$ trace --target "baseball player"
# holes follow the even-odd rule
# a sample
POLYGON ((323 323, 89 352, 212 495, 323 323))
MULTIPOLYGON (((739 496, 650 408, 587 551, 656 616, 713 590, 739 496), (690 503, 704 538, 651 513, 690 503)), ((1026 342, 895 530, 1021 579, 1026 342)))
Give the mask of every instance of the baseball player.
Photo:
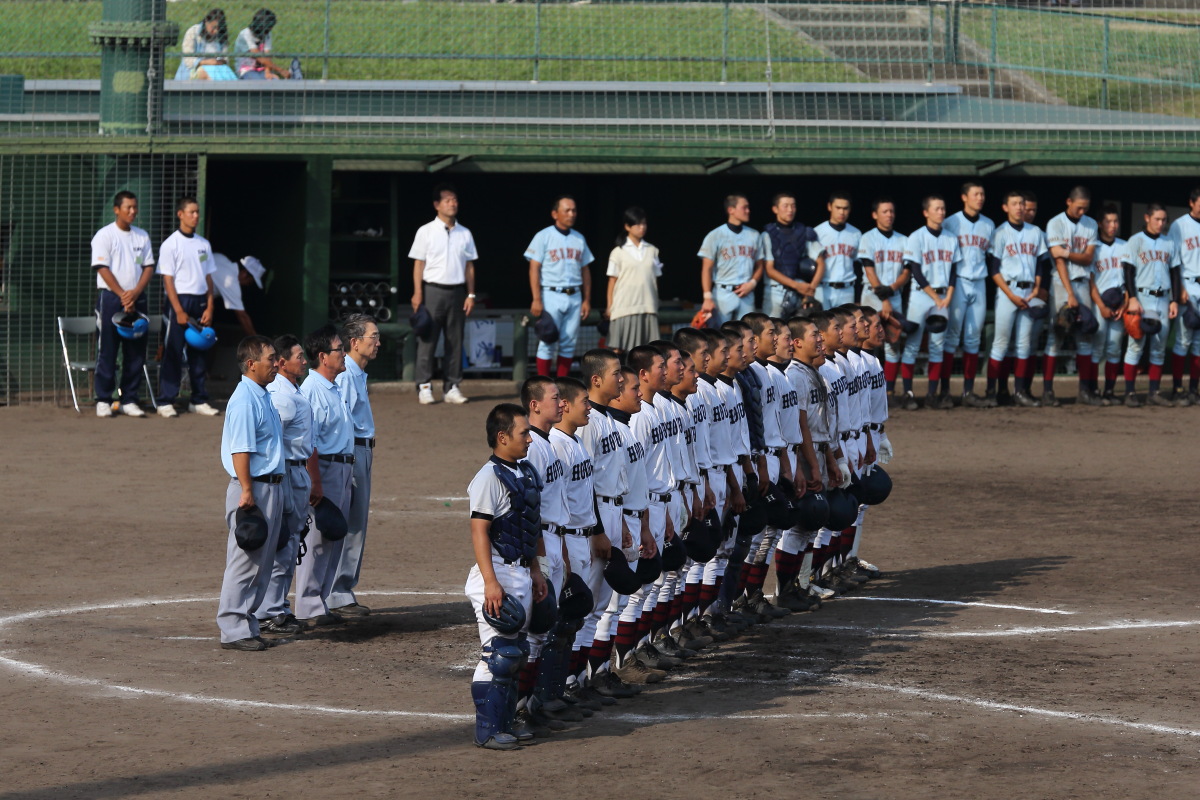
POLYGON ((1025 196, 1019 191, 1009 191, 1003 206, 1007 219, 995 230, 989 252, 989 272, 997 287, 994 337, 988 370, 987 397, 989 404, 996 400, 996 381, 1001 378, 1002 363, 1009 351, 1010 342, 1015 341, 1016 362, 1013 401, 1028 408, 1041 405, 1029 393, 1031 379, 1029 362, 1033 348, 1033 319, 1029 314, 1029 307, 1040 288, 1039 263, 1044 270, 1050 266, 1049 252, 1042 231, 1031 223, 1026 222, 1025 196))
POLYGON ((1123 319, 1126 302, 1124 272, 1121 262, 1126 242, 1118 237, 1120 210, 1112 204, 1104 208, 1099 221, 1099 235, 1091 270, 1093 302, 1099 317, 1099 328, 1093 339, 1089 390, 1094 394, 1098 394, 1097 378, 1100 361, 1105 361, 1105 382, 1101 402, 1103 406, 1118 405, 1114 390, 1124 352, 1123 341, 1125 334, 1123 319), (1104 300, 1106 296, 1115 301, 1115 307, 1104 300))
MULTIPOLYGON (((1190 306, 1193 312, 1200 310, 1200 186, 1192 190, 1188 201, 1189 213, 1176 219, 1170 227, 1170 236, 1175 243, 1181 262, 1182 290, 1180 300, 1190 306)), ((1180 314, 1176 322, 1172 364, 1173 390, 1171 398, 1178 406, 1200 405, 1200 335, 1184 323, 1184 315, 1180 314), (1188 392, 1183 393, 1182 382, 1185 365, 1190 360, 1188 392)))
MULTIPOLYGON (((818 370, 825 383, 829 403, 832 407, 829 419, 831 437, 836 437, 840 449, 833 464, 826 463, 827 476, 826 488, 847 488, 853 480, 853 469, 860 467, 857 440, 860 429, 856 423, 857 405, 852 399, 851 391, 858 391, 852 375, 847 374, 848 362, 837 355, 846 345, 845 315, 834 309, 811 315, 823 339, 824 359, 818 370)), ((813 566, 815 578, 811 583, 819 599, 825 600, 852 588, 840 580, 834 571, 834 560, 840 548, 840 532, 821 527, 814 545, 813 566)))
POLYGON ((372 483, 373 451, 375 447, 375 426, 368 392, 366 366, 378 356, 380 337, 378 327, 373 318, 364 314, 352 314, 343 323, 341 338, 346 347, 345 370, 336 376, 336 385, 349 411, 354 424, 354 455, 350 504, 347 518, 348 532, 343 542, 332 587, 328 597, 328 604, 335 613, 344 616, 366 616, 371 609, 358 603, 353 590, 359 582, 365 545, 372 483))
MULTIPOLYGON (((866 464, 885 464, 891 461, 892 449, 885 431, 888 409, 883 368, 873 353, 884 340, 884 328, 879 314, 871 307, 856 308, 858 347, 849 348, 861 361, 860 379, 862 386, 859 396, 863 417, 862 433, 866 438, 866 464)), ((863 522, 868 507, 861 504, 850 542, 844 542, 844 574, 849 579, 863 582, 882 576, 880 569, 859 556, 863 522)))
MULTIPOLYGON (((860 302, 869 307, 879 309, 885 317, 904 313, 904 292, 912 273, 904 262, 904 254, 907 244, 907 237, 895 231, 895 204, 889 198, 878 198, 872 202, 872 216, 877 226, 862 236, 858 250, 858 261, 863 273, 863 285, 860 302)), ((889 392, 893 390, 901 358, 901 350, 896 344, 886 343, 884 368, 889 392)))
POLYGON ((298 387, 307 370, 307 362, 302 345, 295 336, 287 334, 277 338, 273 344, 276 353, 278 374, 267 387, 271 401, 281 420, 285 463, 284 498, 280 536, 267 593, 257 613, 261 632, 265 634, 290 635, 299 632, 300 626, 287 599, 303 538, 307 532, 311 483, 308 471, 309 460, 315 460, 312 408, 306 398, 298 387))
MULTIPOLYGON (((559 331, 556 373, 560 377, 568 374, 573 359, 579 324, 590 314, 592 283, 589 265, 594 258, 582 234, 574 229, 577 217, 576 201, 564 194, 555 199, 551 213, 554 223, 536 234, 523 255, 529 261, 532 298, 530 312, 536 318, 549 313, 559 331)), ((537 353, 537 370, 539 375, 550 375, 554 346, 539 341, 537 353)))
POLYGON ((113 395, 116 384, 116 361, 118 346, 122 353, 122 369, 120 385, 120 412, 131 417, 143 417, 144 413, 138 405, 138 394, 145 362, 146 338, 126 339, 119 336, 112 318, 121 311, 146 314, 148 305, 144 292, 154 272, 154 259, 148 233, 133 225, 138 213, 138 198, 130 191, 119 191, 113 199, 114 222, 97 231, 91 242, 91 265, 96 274, 96 286, 99 291, 96 306, 99 331, 97 358, 94 379, 98 417, 110 417, 114 414, 113 395))
POLYGON ((1159 203, 1150 203, 1144 215, 1144 229, 1129 238, 1122 257, 1128 300, 1126 314, 1141 315, 1144 329, 1146 320, 1158 320, 1158 332, 1146 332, 1141 339, 1129 337, 1124 362, 1124 373, 1126 388, 1125 406, 1138 407, 1142 404, 1135 393, 1137 369, 1144 349, 1149 345, 1149 391, 1146 402, 1152 405, 1172 407, 1174 403, 1159 391, 1170 321, 1176 319, 1183 290, 1181 274, 1182 264, 1179 251, 1173 239, 1165 234, 1166 211, 1159 203))
MULTIPOLYGON (((183 197, 176 204, 177 229, 161 244, 157 271, 163 278, 166 302, 163 316, 165 333, 159 378, 158 414, 166 418, 177 417, 175 404, 181 383, 185 342, 184 334, 190 321, 195 318, 205 328, 212 323, 214 308, 214 291, 212 275, 215 269, 212 249, 208 240, 196 233, 199 219, 199 206, 194 197, 183 197)), ((220 412, 207 402, 205 357, 201 351, 189 348, 188 366, 191 385, 190 412, 211 416, 220 412)))
POLYGON ((283 494, 284 453, 281 423, 265 389, 276 377, 277 367, 274 347, 266 337, 254 336, 242 340, 236 351, 242 377, 227 405, 221 444, 221 461, 230 478, 225 501, 225 518, 228 531, 227 554, 217 617, 222 649, 259 652, 269 647, 261 637, 257 612, 267 592, 285 500, 283 494), (238 512, 255 510, 265 518, 267 529, 266 539, 257 549, 244 550, 237 541, 238 512))
MULTIPOLYGON (((355 460, 354 427, 353 418, 334 381, 346 368, 346 349, 340 333, 333 325, 326 325, 309 335, 305 342, 305 351, 311 368, 300 389, 313 411, 316 460, 309 460, 309 472, 312 484, 310 501, 314 506, 323 498, 328 499, 344 517, 348 517, 351 500, 353 467, 355 460)), ((296 570, 295 613, 303 630, 343 623, 344 617, 330 612, 327 600, 333 587, 344 539, 327 539, 322 531, 314 526, 306 539, 307 553, 296 570)))
POLYGON ((703 293, 702 311, 713 314, 711 324, 718 325, 731 318, 738 318, 754 308, 754 290, 762 276, 762 270, 759 232, 749 227, 750 207, 747 198, 741 195, 728 195, 723 202, 728 221, 707 234, 697 255, 701 258, 701 281, 703 293))
POLYGON ((855 300, 855 265, 858 255, 861 237, 861 232, 847 221, 852 207, 850 195, 842 192, 833 192, 826 203, 830 218, 816 227, 817 236, 825 254, 825 271, 814 276, 812 283, 817 286, 815 297, 826 310, 855 300))
POLYGON ((515 728, 517 697, 516 677, 530 651, 526 633, 533 603, 542 600, 547 590, 537 556, 540 537, 540 480, 533 466, 523 462, 531 441, 529 421, 521 407, 507 402, 492 409, 486 420, 487 441, 493 453, 467 486, 471 509, 470 528, 475 561, 463 588, 475 611, 483 651, 472 678, 471 692, 476 710, 475 745, 488 749, 511 750, 533 735, 515 728), (502 631, 493 626, 488 617, 500 620, 506 600, 523 608, 524 614, 517 631, 502 631))
MULTIPOLYGON (((1094 315, 1090 269, 1098 242, 1098 227, 1095 221, 1086 214, 1090 206, 1090 192, 1085 186, 1075 186, 1066 199, 1066 210, 1049 221, 1046 231, 1046 240, 1057 271, 1051 275, 1051 310, 1055 311, 1065 305, 1071 308, 1085 307, 1094 315)), ((1062 348, 1066 332, 1055 326, 1051 326, 1044 359, 1044 389, 1041 401, 1043 406, 1055 407, 1060 405, 1053 390, 1053 382, 1058 354, 1062 348)), ((1079 403, 1100 406, 1100 397, 1087 389, 1087 382, 1090 378, 1092 340, 1083 336, 1077 336, 1076 347, 1077 370, 1080 380, 1079 403)))
POLYGON ((963 350, 963 384, 962 405, 977 408, 989 407, 986 399, 974 394, 974 384, 978 371, 980 345, 986 318, 988 287, 987 253, 995 228, 994 222, 981 214, 986 197, 983 185, 970 181, 963 184, 961 192, 962 210, 944 220, 943 230, 957 239, 961 257, 957 272, 956 289, 950 307, 949 324, 943 344, 944 350, 939 407, 950 408, 950 381, 953 370, 954 352, 961 342, 963 350))
MULTIPOLYGON (((912 272, 915 288, 908 303, 908 318, 920 326, 915 332, 908 335, 901 359, 901 367, 904 390, 904 408, 914 410, 918 407, 912 389, 916 360, 929 316, 949 317, 949 310, 957 289, 957 273, 962 257, 956 236, 942 229, 947 210, 944 199, 936 195, 929 195, 922 199, 922 212, 927 224, 908 236, 903 260, 912 272)), ((943 369, 946 329, 939 332, 930 332, 928 348, 928 379, 927 408, 947 408, 953 405, 939 400, 936 393, 943 369)))
POLYGON ((816 290, 814 282, 824 271, 824 252, 814 229, 796 221, 796 200, 794 195, 782 191, 773 198, 772 205, 775 221, 765 226, 760 242, 760 253, 768 280, 765 290, 764 307, 769 315, 787 318, 795 314, 800 307, 803 298, 812 298, 816 290))
MULTIPOLYGON (((1008 354, 1002 363, 997 394, 997 406, 1016 406, 1016 402, 1008 389, 1008 379, 1014 370, 1017 343, 1015 337, 1010 343, 1008 354)), ((1049 291, 1054 265, 1052 258, 1047 258, 1038 262, 1036 273, 1038 288, 1034 295, 1037 300, 1049 303, 1049 291)), ((1038 204, 1036 194, 1028 190, 1022 190, 1021 194, 1025 200, 1024 222, 1028 225, 1036 224, 1038 204)), ((1035 357, 1037 346, 1040 341, 1044 323, 1044 317, 1033 318, 1030 336, 1031 346, 1031 358, 1035 357)), ((1036 364, 1031 364, 1031 373, 1036 370, 1036 364)), ((1029 383, 1031 389, 1032 374, 1029 383)))

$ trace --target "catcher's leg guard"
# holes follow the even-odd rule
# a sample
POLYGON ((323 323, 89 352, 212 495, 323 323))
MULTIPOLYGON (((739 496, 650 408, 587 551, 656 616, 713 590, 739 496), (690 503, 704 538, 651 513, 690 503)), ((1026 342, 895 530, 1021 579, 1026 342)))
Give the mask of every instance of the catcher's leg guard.
POLYGON ((515 709, 516 690, 515 679, 525 656, 518 640, 496 637, 484 649, 484 660, 493 679, 489 682, 472 682, 472 695, 476 708, 475 744, 484 746, 492 737, 504 742, 511 737, 507 734, 515 709))

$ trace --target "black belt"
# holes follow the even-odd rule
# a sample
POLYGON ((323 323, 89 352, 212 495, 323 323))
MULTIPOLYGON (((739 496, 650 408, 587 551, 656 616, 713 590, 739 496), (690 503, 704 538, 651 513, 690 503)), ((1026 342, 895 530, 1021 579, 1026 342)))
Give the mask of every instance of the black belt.
POLYGON ((561 535, 562 527, 555 524, 542 524, 541 529, 543 533, 552 533, 556 535, 561 535))
POLYGON ((606 497, 597 495, 597 500, 620 507, 623 506, 624 502, 623 498, 619 497, 606 497))
POLYGON ((934 293, 939 294, 937 295, 944 296, 947 292, 949 287, 939 287, 941 288, 934 287, 930 287, 934 293))
POLYGON ((736 290, 741 284, 718 284, 716 288, 732 291, 736 290))
POLYGON ((787 446, 775 448, 773 448, 768 452, 778 457, 782 456, 787 450, 787 446))
POLYGON ((286 459, 286 464, 289 466, 303 467, 306 463, 306 461, 302 459, 286 459))
POLYGON ((367 438, 361 437, 355 437, 354 442, 356 446, 363 446, 374 449, 376 442, 374 437, 367 438))
POLYGON ((690 485, 694 485, 685 480, 681 480, 677 482, 676 490, 682 492, 690 485))
POLYGON ((505 565, 510 565, 517 564, 522 567, 529 567, 531 564, 533 559, 526 557, 521 557, 523 558, 513 560, 507 559, 502 559, 505 565))
POLYGON ((323 454, 318 456, 319 460, 336 463, 355 464, 355 455, 327 454, 323 454))
POLYGON ((663 503, 669 503, 671 499, 671 493, 659 494, 650 491, 649 496, 651 500, 663 503))
POLYGON ((589 527, 577 529, 561 528, 561 533, 571 535, 585 537, 591 536, 595 526, 589 526, 589 527))
POLYGON ((828 452, 830 447, 828 443, 819 443, 815 445, 818 452, 824 453, 828 452))
POLYGON ((884 424, 880 423, 880 424, 871 423, 866 426, 866 430, 867 429, 880 432, 884 431, 884 424))
POLYGON ((281 474, 269 474, 267 475, 253 476, 252 479, 253 482, 263 483, 273 485, 281 484, 284 476, 281 474))
POLYGON ((1007 281, 1008 285, 1019 289, 1028 289, 1034 287, 1034 282, 1024 281, 1007 281))
POLYGON ((699 467, 699 474, 703 477, 707 475, 709 468, 707 468, 699 467))
POLYGON ((794 453, 798 454, 803 452, 803 444, 793 444, 795 445, 790 445, 789 449, 794 453))
POLYGON ((424 285, 447 290, 465 289, 466 285, 465 283, 450 285, 423 281, 424 285))
POLYGON ((582 286, 564 287, 560 287, 546 286, 542 288, 548 291, 560 293, 571 296, 582 291, 582 286))
POLYGON ((827 282, 825 285, 831 288, 836 289, 842 289, 854 287, 854 283, 840 282, 827 282))
POLYGON ((1076 277, 1069 280, 1072 282, 1086 282, 1090 279, 1086 276, 1082 277, 1076 277))
POLYGON ((852 437, 857 438, 858 431, 851 431, 847 432, 843 432, 839 434, 840 441, 846 441, 852 438, 852 437))
POLYGON ((1139 287, 1138 291, 1152 297, 1162 297, 1166 295, 1168 290, 1164 289, 1158 289, 1152 290, 1139 287))
POLYGON ((633 510, 623 509, 622 513, 626 516, 633 518, 642 519, 645 513, 645 510, 635 511, 633 510))

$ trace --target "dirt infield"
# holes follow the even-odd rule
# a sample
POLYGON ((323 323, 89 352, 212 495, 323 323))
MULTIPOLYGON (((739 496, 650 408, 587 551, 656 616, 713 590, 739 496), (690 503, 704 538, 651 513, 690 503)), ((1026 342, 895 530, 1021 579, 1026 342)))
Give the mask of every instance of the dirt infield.
POLYGON ((1018 409, 896 412, 889 430, 896 452, 893 498, 867 516, 864 555, 887 571, 885 577, 813 614, 794 615, 707 651, 640 696, 520 753, 487 753, 471 746, 468 684, 478 645, 462 587, 471 562, 464 486, 487 455, 482 421, 495 396, 460 407, 418 407, 412 394, 381 385, 372 394, 379 433, 371 525, 362 585, 373 616, 257 654, 219 650, 214 619, 225 545, 219 419, 100 419, 48 408, 2 408, 5 577, 0 583, 0 798, 233 797, 803 797, 876 798, 920 792, 935 798, 1192 798, 1200 784, 1200 604, 1194 494, 1196 409, 1018 409))

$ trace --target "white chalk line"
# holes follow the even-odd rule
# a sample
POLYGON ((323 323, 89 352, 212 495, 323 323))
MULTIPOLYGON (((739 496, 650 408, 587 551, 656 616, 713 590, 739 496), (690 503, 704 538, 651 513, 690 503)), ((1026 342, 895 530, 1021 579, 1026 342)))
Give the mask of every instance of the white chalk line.
POLYGON ((993 638, 997 637, 1051 635, 1065 633, 1109 632, 1114 631, 1189 627, 1200 626, 1200 620, 1163 621, 1123 620, 1096 625, 1028 627, 1008 628, 996 630, 956 631, 924 630, 917 632, 900 632, 866 626, 781 623, 781 627, 791 627, 805 630, 843 632, 883 638, 906 639, 949 638, 993 638))
POLYGON ((442 497, 436 496, 426 496, 424 499, 442 502, 448 502, 465 501, 469 500, 469 496, 446 496, 442 497))
POLYGON ((973 601, 959 601, 918 598, 904 598, 849 595, 837 597, 839 603, 846 600, 910 603, 949 605, 964 607, 977 607, 1025 611, 1034 613, 1068 615, 1072 615, 1078 612, 1047 608, 973 601))

